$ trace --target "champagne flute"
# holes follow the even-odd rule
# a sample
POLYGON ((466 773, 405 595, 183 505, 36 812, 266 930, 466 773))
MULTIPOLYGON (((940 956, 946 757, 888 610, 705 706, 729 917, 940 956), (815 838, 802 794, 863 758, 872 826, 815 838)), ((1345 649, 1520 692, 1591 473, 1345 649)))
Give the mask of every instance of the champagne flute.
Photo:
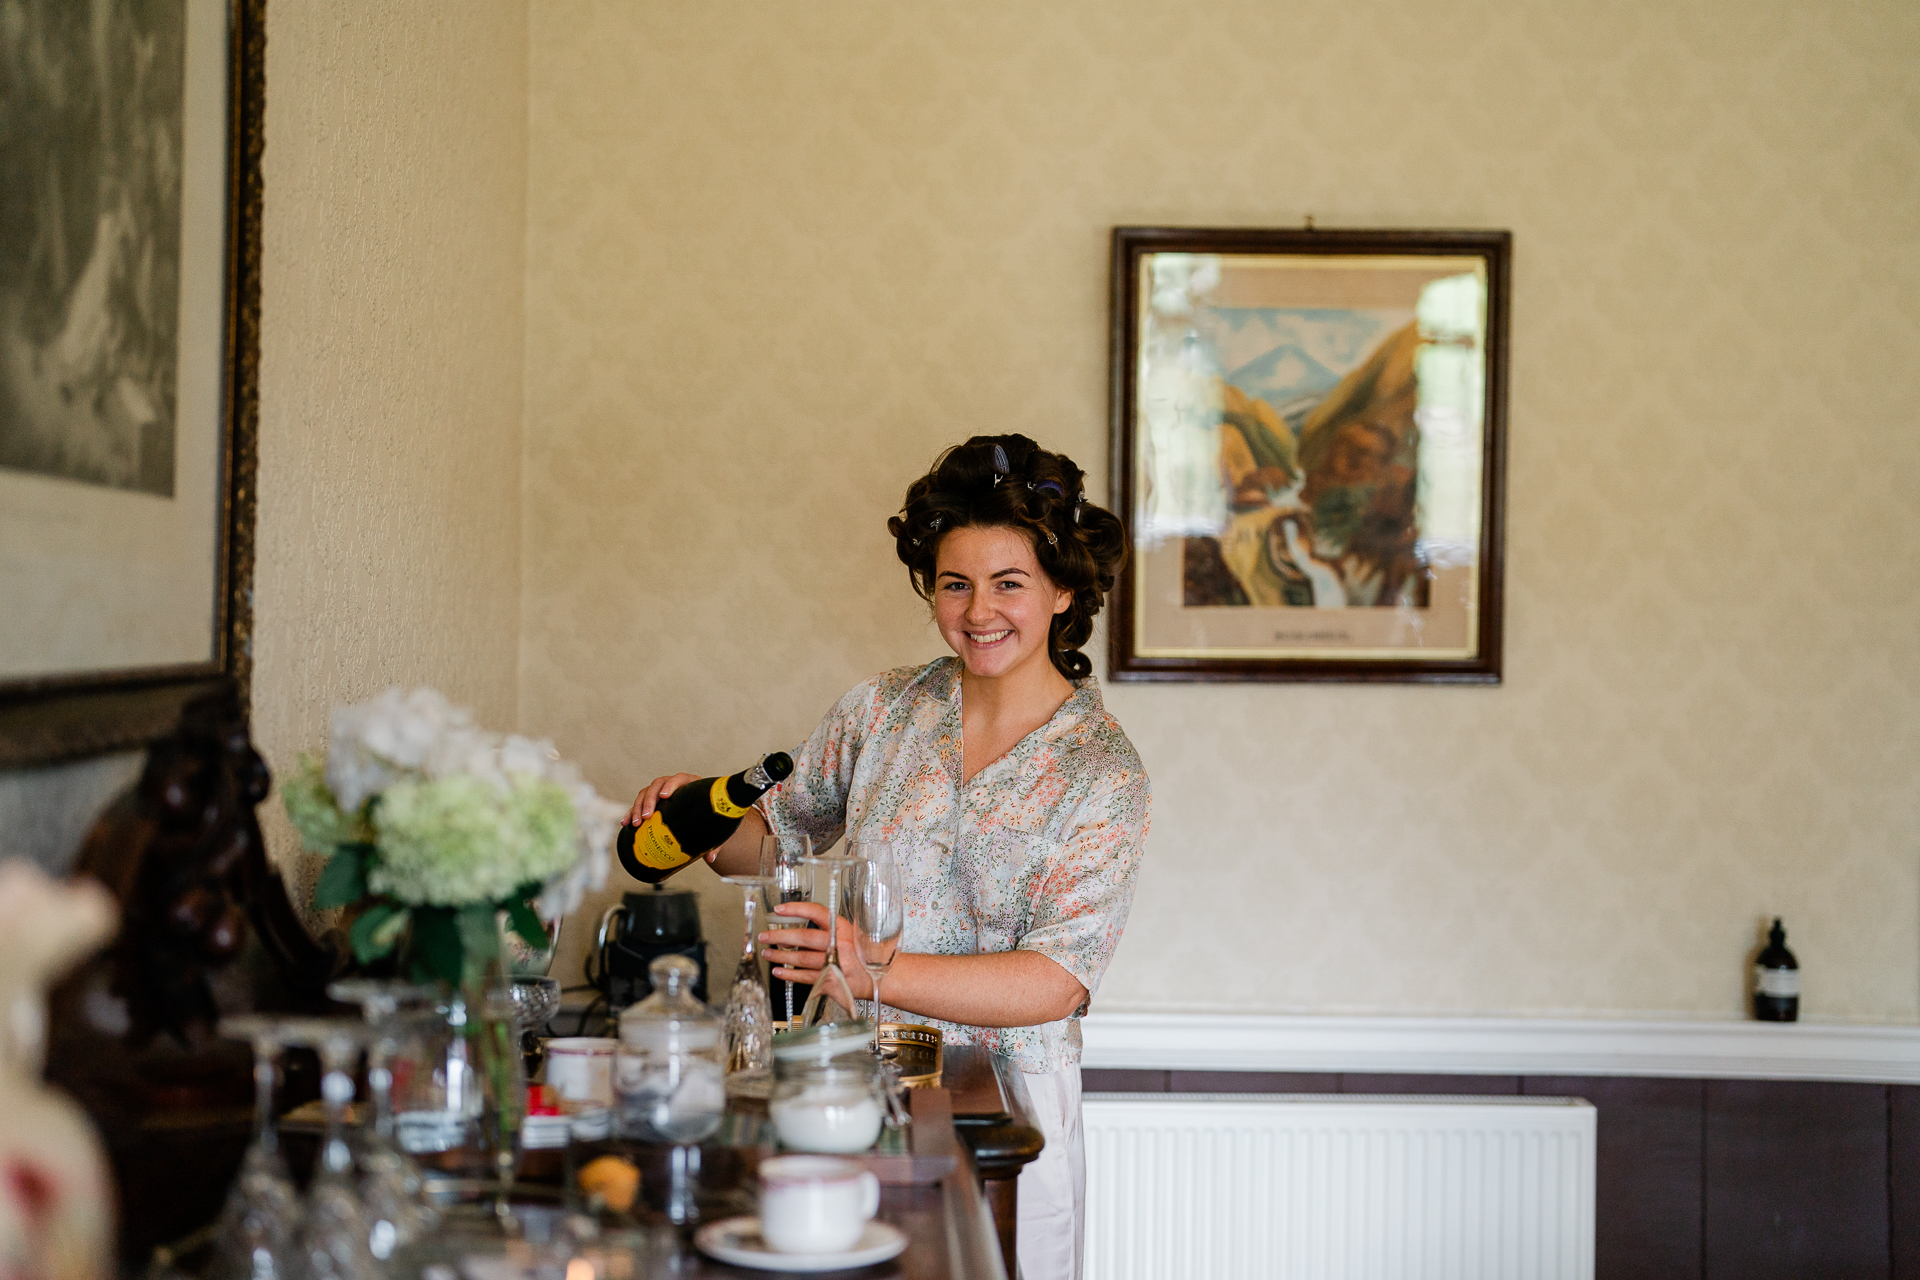
POLYGON ((873 983, 873 1016, 876 1027, 885 1020, 885 1008, 881 998, 881 983, 895 957, 904 925, 904 904, 899 867, 889 843, 882 841, 863 841, 853 846, 854 871, 851 903, 857 955, 873 983))
POLYGON ((856 1002, 839 960, 837 943, 842 891, 851 860, 844 856, 817 856, 800 859, 814 870, 817 895, 821 874, 825 875, 825 905, 829 916, 828 943, 823 966, 798 1020, 800 1025, 830 1024, 857 1019, 856 1002))
POLYGON ((355 1092, 353 1072, 370 1032, 362 1022, 344 1019, 294 1018, 281 1023, 285 1043, 318 1050, 322 1071, 322 1097, 326 1107, 326 1132, 308 1194, 299 1247, 305 1276, 310 1280, 384 1280, 384 1273, 372 1251, 372 1223, 357 1186, 347 1137, 346 1114, 355 1092))
POLYGON ((256 1098, 256 1131, 226 1202, 218 1230, 218 1256, 214 1271, 221 1280, 295 1280, 302 1270, 294 1247, 301 1216, 299 1199, 278 1146, 274 1098, 277 1059, 284 1048, 283 1019, 263 1014, 223 1018, 218 1026, 221 1036, 249 1041, 253 1049, 256 1098))
MULTIPOLYGON (((769 930, 804 927, 805 920, 771 913, 773 907, 786 902, 805 900, 808 896, 804 860, 812 856, 812 839, 802 832, 784 841, 770 833, 761 840, 759 875, 772 881, 765 927, 769 930)), ((810 993, 810 987, 769 975, 768 987, 774 1021, 779 1028, 795 1025, 810 993)), ((777 939, 770 946, 779 946, 777 939)))

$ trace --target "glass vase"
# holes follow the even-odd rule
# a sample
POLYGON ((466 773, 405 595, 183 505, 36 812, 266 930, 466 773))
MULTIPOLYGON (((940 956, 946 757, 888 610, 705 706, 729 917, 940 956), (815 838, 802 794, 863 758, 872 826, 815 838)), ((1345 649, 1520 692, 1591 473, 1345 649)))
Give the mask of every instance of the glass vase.
POLYGON ((510 1192, 520 1156, 528 1090, 512 1004, 510 968, 504 947, 496 947, 490 957, 468 954, 461 983, 444 994, 439 1017, 427 1030, 406 1039, 396 1050, 391 1063, 395 1139, 418 1162, 427 1178, 465 1198, 510 1192))

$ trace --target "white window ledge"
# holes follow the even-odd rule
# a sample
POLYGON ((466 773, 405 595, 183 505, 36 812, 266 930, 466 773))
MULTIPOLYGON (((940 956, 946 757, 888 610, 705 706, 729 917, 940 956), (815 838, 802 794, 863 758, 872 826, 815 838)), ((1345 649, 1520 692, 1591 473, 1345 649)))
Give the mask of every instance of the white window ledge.
POLYGON ((1831 1024, 1690 1021, 1116 1013, 1091 1014, 1082 1021, 1085 1068, 1125 1069, 1613 1076, 1806 1080, 1920 1084, 1920 1027, 1831 1024))

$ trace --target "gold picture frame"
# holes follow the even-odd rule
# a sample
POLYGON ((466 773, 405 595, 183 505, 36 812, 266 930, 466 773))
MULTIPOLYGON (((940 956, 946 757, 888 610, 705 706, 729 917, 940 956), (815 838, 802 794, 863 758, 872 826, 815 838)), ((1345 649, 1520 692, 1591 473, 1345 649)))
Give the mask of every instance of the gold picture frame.
POLYGON ((27 114, 48 76, 10 86, 20 118, 40 119, 37 146, 6 153, 0 185, 35 196, 0 238, 0 369, 0 517, 9 553, 0 567, 0 589, 14 604, 0 615, 0 766, 32 765, 138 746, 172 730, 186 701, 223 684, 237 686, 244 707, 250 679, 264 103, 265 0, 192 0, 154 7, 107 0, 72 28, 61 7, 0 0, 16 10, 4 27, 66 89, 27 114))

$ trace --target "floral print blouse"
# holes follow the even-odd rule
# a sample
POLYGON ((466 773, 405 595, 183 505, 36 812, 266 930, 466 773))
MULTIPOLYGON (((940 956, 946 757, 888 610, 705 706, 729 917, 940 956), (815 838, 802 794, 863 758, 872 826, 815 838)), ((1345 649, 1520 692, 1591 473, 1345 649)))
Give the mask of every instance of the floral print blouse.
MULTIPOLYGON (((772 832, 784 840, 805 832, 820 853, 840 838, 890 841, 901 868, 908 911, 900 949, 925 954, 968 955, 1023 949, 1046 955, 1095 992, 1125 923, 1149 824, 1150 786, 1140 759, 1118 723, 1106 713, 1095 681, 1083 679, 1049 721, 963 784, 960 662, 948 656, 921 667, 892 670, 852 689, 794 753, 794 774, 758 802, 772 832)), ((952 1043, 975 1043, 1006 1055, 1029 1074, 1077 1066, 1082 1051, 1078 1015, 1028 1028, 980 1028, 927 1019, 952 1043)))

